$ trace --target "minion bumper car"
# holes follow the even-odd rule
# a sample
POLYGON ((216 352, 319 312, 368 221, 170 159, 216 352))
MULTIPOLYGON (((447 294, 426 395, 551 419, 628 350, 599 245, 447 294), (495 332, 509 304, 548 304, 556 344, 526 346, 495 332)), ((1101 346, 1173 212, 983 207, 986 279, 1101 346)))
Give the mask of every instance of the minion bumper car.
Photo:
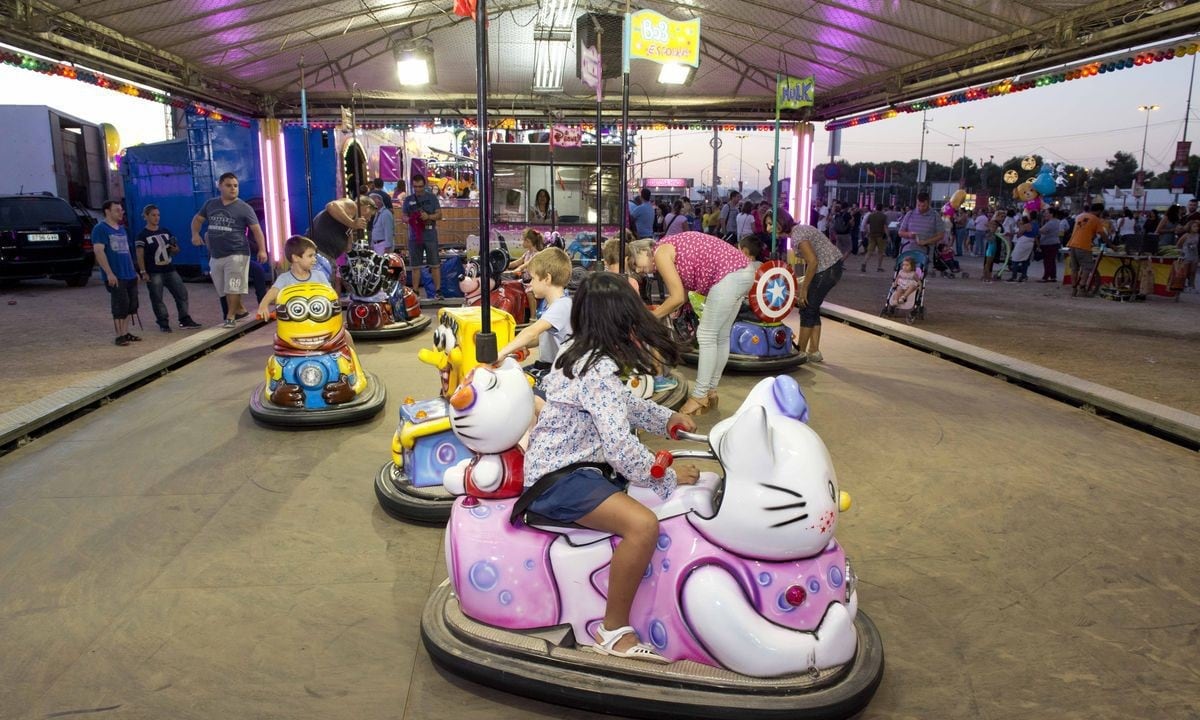
POLYGON ((344 326, 337 296, 329 286, 321 283, 300 283, 283 289, 277 298, 274 352, 266 365, 265 380, 253 392, 250 401, 250 412, 255 419, 266 424, 285 426, 325 426, 360 421, 372 417, 382 409, 386 401, 386 390, 378 378, 362 369, 344 326))

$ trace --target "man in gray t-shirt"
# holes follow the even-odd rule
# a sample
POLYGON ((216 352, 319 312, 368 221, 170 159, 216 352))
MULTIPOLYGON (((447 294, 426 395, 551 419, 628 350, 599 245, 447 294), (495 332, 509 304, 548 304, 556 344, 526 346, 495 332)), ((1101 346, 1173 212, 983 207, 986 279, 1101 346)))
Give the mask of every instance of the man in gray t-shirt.
POLYGON ((260 263, 267 261, 265 239, 257 217, 252 208, 238 198, 239 182, 234 173, 225 173, 219 178, 220 197, 207 201, 192 221, 192 243, 198 247, 207 241, 210 259, 210 275, 219 295, 226 300, 226 318, 223 327, 234 328, 236 320, 249 314, 243 309, 242 296, 247 293, 250 249, 245 232, 249 229, 257 245, 257 258, 260 263), (208 228, 204 238, 199 232, 206 223, 208 228))
POLYGON ((917 207, 905 215, 901 221, 898 230, 901 241, 900 251, 918 250, 929 256, 935 251, 937 245, 945 235, 943 218, 931 208, 929 193, 920 191, 917 196, 917 207))

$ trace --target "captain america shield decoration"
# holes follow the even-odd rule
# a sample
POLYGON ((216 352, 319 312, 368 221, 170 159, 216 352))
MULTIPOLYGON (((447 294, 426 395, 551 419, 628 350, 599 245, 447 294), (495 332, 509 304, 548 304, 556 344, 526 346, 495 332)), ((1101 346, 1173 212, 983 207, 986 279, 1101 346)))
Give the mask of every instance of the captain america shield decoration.
POLYGON ((776 260, 764 263, 759 267, 749 294, 749 303, 754 314, 763 322, 769 323, 782 321, 792 309, 797 293, 797 283, 791 267, 782 261, 776 260))

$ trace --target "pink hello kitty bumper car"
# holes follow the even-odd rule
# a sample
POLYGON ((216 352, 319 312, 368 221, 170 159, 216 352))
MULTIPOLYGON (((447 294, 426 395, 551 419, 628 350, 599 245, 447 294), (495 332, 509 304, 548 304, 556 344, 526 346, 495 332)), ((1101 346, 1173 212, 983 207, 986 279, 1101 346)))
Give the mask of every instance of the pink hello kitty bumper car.
MULTIPOLYGON (((609 566, 618 538, 573 524, 564 525, 531 513, 513 514, 524 483, 506 471, 519 466, 501 453, 480 455, 445 477, 445 488, 456 496, 445 542, 450 578, 433 593, 422 615, 422 636, 431 658, 449 671, 479 683, 546 701, 606 713, 655 718, 844 718, 859 712, 869 702, 883 675, 883 648, 877 628, 860 609, 856 577, 834 533, 840 514, 850 508, 849 496, 840 490, 825 444, 805 423, 806 404, 793 378, 762 379, 735 415, 718 423, 707 437, 678 432, 683 439, 707 443, 708 449, 675 451, 671 456, 716 459, 724 473, 703 472, 696 486, 681 486, 665 502, 648 489, 630 485, 628 493, 652 509, 660 520, 657 548, 633 603, 630 619, 640 638, 672 662, 662 665, 592 652, 594 633, 604 614, 609 566)), ((511 359, 498 369, 476 368, 473 384, 478 392, 453 406, 454 431, 474 435, 497 403, 508 409, 533 403, 527 386, 500 378, 516 370, 511 359)))

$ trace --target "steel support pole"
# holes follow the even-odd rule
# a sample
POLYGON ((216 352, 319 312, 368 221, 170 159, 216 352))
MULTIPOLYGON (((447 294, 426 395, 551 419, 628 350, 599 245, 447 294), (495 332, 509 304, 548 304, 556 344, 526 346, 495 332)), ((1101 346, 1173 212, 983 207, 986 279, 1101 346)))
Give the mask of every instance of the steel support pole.
POLYGON ((478 163, 480 251, 482 293, 481 302, 481 330, 476 336, 476 361, 482 364, 490 364, 496 361, 498 353, 496 336, 491 327, 490 302, 490 273, 489 264, 491 191, 490 166, 487 114, 489 72, 488 67, 487 0, 477 0, 475 20, 476 40, 476 56, 478 76, 477 93, 477 129, 479 136, 477 145, 478 163))

